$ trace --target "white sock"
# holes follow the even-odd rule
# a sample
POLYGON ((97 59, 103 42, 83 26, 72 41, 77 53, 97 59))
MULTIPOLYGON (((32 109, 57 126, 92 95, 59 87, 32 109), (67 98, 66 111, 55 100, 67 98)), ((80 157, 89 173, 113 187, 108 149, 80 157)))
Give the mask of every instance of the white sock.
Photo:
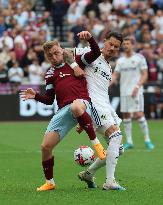
POLYGON ((97 144, 100 144, 100 142, 97 137, 93 140, 91 140, 91 142, 93 146, 97 144))
POLYGON ((123 120, 125 132, 127 141, 129 144, 133 144, 132 135, 132 121, 130 117, 129 119, 125 119, 123 120))
POLYGON ((156 116, 155 117, 155 112, 151 112, 150 115, 153 120, 156 116))
POLYGON ((144 116, 140 118, 139 117, 138 121, 144 135, 145 142, 146 142, 150 141, 149 132, 148 125, 145 117, 144 116))
POLYGON ((92 176, 96 173, 97 170, 106 165, 106 159, 100 160, 102 159, 97 158, 93 164, 91 164, 87 170, 92 176))
POLYGON ((55 184, 53 177, 52 179, 48 180, 46 178, 46 182, 51 184, 55 184))
POLYGON ((159 107, 156 108, 157 116, 159 119, 161 116, 161 108, 159 107))
POLYGON ((109 136, 109 145, 107 149, 106 164, 106 183, 108 183, 108 184, 112 182, 115 177, 114 177, 116 165, 118 160, 119 154, 119 149, 121 142, 122 139, 122 135, 120 131, 116 132, 113 133, 113 134, 109 136))

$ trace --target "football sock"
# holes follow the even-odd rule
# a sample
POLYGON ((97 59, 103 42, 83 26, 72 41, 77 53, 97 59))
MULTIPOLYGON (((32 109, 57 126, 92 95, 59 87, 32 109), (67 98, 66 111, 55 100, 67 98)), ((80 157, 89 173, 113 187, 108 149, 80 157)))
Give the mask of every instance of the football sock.
POLYGON ((43 169, 46 180, 50 180, 53 179, 53 173, 54 159, 54 155, 53 157, 47 160, 42 162, 43 169))
POLYGON ((93 176, 96 172, 97 170, 106 165, 106 158, 103 160, 102 160, 98 158, 97 158, 94 163, 91 164, 87 170, 87 172, 91 174, 93 176))
POLYGON ((133 144, 132 135, 132 122, 131 118, 127 119, 123 119, 124 127, 125 132, 127 141, 129 144, 133 144))
POLYGON ((100 142, 96 137, 93 141, 92 139, 91 142, 93 146, 100 143, 100 142))
POLYGON ((89 137, 89 138, 91 141, 96 139, 96 135, 94 130, 93 125, 91 118, 87 112, 84 112, 81 116, 77 117, 77 120, 80 126, 85 130, 89 137))
POLYGON ((122 137, 122 135, 120 131, 116 131, 118 132, 115 132, 108 137, 109 143, 107 150, 106 163, 106 183, 111 183, 114 178, 115 178, 114 176, 115 170, 119 155, 119 148, 121 143, 122 137))
POLYGON ((149 132, 148 125, 145 117, 144 116, 140 118, 139 117, 138 121, 144 135, 145 140, 146 142, 150 141, 149 132))
POLYGON ((157 117, 160 118, 161 116, 161 111, 162 111, 160 107, 157 107, 156 109, 157 117))

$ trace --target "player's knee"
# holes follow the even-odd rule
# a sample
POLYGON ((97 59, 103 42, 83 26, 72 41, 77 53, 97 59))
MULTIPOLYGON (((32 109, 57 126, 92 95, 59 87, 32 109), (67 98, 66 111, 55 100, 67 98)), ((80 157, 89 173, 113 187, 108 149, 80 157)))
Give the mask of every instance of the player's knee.
POLYGON ((51 152, 52 151, 52 147, 50 145, 46 144, 41 144, 41 151, 44 153, 51 152))
POLYGON ((114 133, 119 131, 121 129, 116 125, 112 125, 106 130, 105 135, 106 137, 112 135, 114 133))
POLYGON ((135 120, 139 120, 140 118, 144 117, 144 113, 142 112, 138 112, 134 114, 134 118, 135 120))
POLYGON ((83 114, 84 111, 82 106, 80 102, 76 101, 74 101, 71 105, 71 111, 75 117, 77 117, 83 114))
POLYGON ((110 132, 109 131, 108 135, 106 135, 105 139, 108 145, 109 143, 109 146, 114 146, 112 147, 117 146, 118 146, 118 151, 119 149, 119 147, 121 143, 122 139, 122 134, 119 128, 120 127, 116 127, 112 133, 110 132))

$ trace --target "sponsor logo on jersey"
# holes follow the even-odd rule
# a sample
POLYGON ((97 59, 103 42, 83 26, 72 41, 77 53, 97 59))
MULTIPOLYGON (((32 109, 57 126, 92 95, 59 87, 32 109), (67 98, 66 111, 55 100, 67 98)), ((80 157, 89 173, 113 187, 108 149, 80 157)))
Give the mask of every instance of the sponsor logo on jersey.
POLYGON ((94 73, 98 73, 99 74, 103 77, 107 79, 105 80, 110 80, 111 82, 111 75, 107 74, 106 72, 102 70, 98 67, 96 67, 94 71, 94 73))

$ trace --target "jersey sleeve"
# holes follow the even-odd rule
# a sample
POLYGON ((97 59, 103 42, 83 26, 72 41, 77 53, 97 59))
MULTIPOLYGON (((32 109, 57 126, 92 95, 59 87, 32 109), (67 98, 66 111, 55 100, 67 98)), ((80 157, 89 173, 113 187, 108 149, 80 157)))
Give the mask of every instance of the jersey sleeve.
POLYGON ((75 59, 76 59, 76 61, 79 65, 81 67, 87 66, 88 65, 95 61, 101 54, 100 49, 98 45, 94 39, 95 38, 91 37, 88 42, 89 42, 90 46, 90 51, 86 52, 81 55, 77 55, 75 59))
POLYGON ((140 61, 139 66, 140 70, 147 70, 148 68, 147 62, 144 56, 140 54, 138 54, 140 59, 139 63, 140 61))
POLYGON ((38 93, 36 94, 35 99, 36 100, 47 105, 49 105, 53 104, 55 98, 55 94, 53 82, 54 80, 53 73, 51 69, 49 69, 46 74, 45 76, 46 88, 45 94, 42 95, 38 93))

